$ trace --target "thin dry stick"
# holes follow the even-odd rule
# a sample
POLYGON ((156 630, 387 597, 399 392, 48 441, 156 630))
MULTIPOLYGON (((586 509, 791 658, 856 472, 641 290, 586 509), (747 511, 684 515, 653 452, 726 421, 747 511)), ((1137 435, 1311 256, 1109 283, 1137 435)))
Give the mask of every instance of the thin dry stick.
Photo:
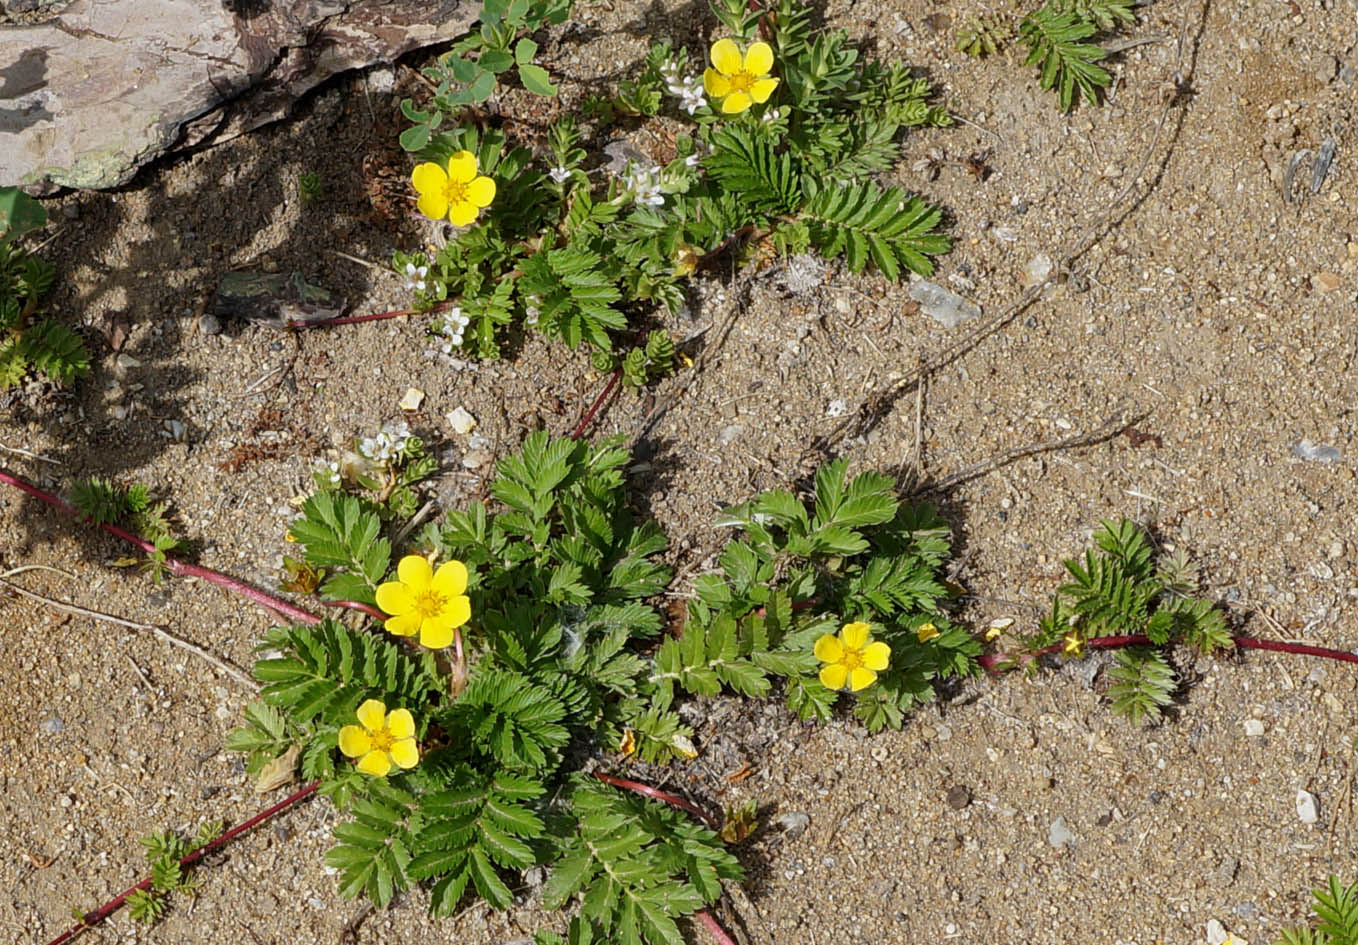
POLYGON ((1016 447, 977 463, 934 483, 923 485, 913 494, 946 491, 961 483, 1025 457, 1042 453, 1093 445, 1110 440, 1149 415, 1144 412, 1129 418, 1120 414, 1109 419, 1096 429, 1069 437, 1016 447))
MULTIPOLYGON (((183 577, 196 577, 244 597, 299 623, 312 624, 319 622, 319 618, 286 601, 218 571, 178 560, 167 556, 164 563, 172 575, 183 577)), ((8 484, 54 508, 61 510, 74 517, 84 520, 85 516, 76 508, 19 476, 0 468, 0 483, 8 484)), ((134 545, 147 554, 154 554, 157 550, 151 542, 118 526, 103 522, 90 522, 97 528, 134 545)))
POLYGON ((163 640, 198 656, 241 683, 254 689, 258 688, 257 684, 241 671, 218 658, 195 644, 174 635, 153 624, 142 623, 54 599, 29 590, 0 576, 0 584, 19 594, 60 611, 135 629, 151 631, 163 640))
MULTIPOLYGON (((826 450, 861 431, 899 396, 926 375, 937 371, 1006 327, 1036 302, 1048 285, 1109 233, 1117 223, 1116 214, 1135 188, 1151 159, 1157 151, 1169 117, 1176 106, 1181 105, 1182 96, 1176 94, 1167 98, 1152 137, 1127 185, 1110 201, 1102 214, 1058 256, 1059 262, 1045 279, 1029 287, 1016 300, 987 320, 982 321, 960 338, 920 364, 918 368, 891 386, 875 393, 866 399, 857 412, 846 417, 819 439, 820 446, 826 450)), ((1188 18, 1185 10, 1176 53, 1175 76, 1176 84, 1183 80, 1181 71, 1187 43, 1188 18)))

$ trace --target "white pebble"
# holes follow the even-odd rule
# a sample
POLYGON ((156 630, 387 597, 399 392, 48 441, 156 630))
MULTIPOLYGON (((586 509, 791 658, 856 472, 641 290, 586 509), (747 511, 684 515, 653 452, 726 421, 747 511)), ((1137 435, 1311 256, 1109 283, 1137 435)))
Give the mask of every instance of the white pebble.
POLYGON ((471 433, 476 428, 478 421, 464 407, 460 406, 446 415, 446 419, 455 434, 464 435, 471 433))
POLYGON ((1247 737, 1259 737, 1264 734, 1265 728, 1263 721, 1255 719, 1249 719, 1244 724, 1244 729, 1247 737))
POLYGON ((1303 824, 1313 824, 1317 822, 1318 818, 1317 802, 1315 796, 1303 789, 1299 789, 1296 796, 1296 805, 1297 815, 1303 824))

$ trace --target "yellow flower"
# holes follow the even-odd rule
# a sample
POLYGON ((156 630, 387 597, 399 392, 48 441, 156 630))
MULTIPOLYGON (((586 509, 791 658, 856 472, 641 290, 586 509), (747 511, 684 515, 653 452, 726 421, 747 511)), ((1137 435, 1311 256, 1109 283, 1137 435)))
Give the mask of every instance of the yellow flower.
POLYGON ((476 157, 469 151, 463 149, 450 158, 447 170, 435 163, 427 162, 417 165, 412 172, 411 181, 419 195, 417 206, 422 214, 436 220, 446 216, 456 226, 465 226, 474 222, 482 209, 490 205, 496 195, 496 183, 490 177, 479 175, 476 157))
POLYGON ((358 769, 373 776, 385 777, 394 763, 405 770, 417 765, 419 754, 415 739, 415 723, 408 709, 399 708, 388 714, 384 702, 371 698, 359 706, 356 714, 361 725, 346 725, 341 729, 338 740, 340 749, 345 756, 359 758, 358 769))
POLYGON ((1072 633, 1064 636, 1064 645, 1063 649, 1064 653, 1074 656, 1080 656, 1082 652, 1083 641, 1078 634, 1072 633))
POLYGON ((636 753, 637 749, 637 742, 634 730, 630 728, 624 728, 623 735, 619 748, 619 752, 625 757, 629 757, 636 753))
POLYGON ((828 689, 839 690, 847 684, 850 690, 856 692, 869 686, 876 680, 878 671, 887 669, 890 653, 888 645, 882 642, 872 642, 868 623, 857 622, 844 625, 838 636, 826 633, 815 642, 814 653, 819 661, 829 664, 819 670, 819 679, 828 689))
POLYGON ((1014 624, 1014 619, 1010 617, 1003 617, 992 621, 988 626, 984 635, 984 639, 988 642, 995 640, 1004 633, 1004 631, 1014 624))
POLYGON ((383 624, 389 632, 402 637, 419 633, 419 644, 432 649, 446 648, 453 640, 453 630, 470 620, 470 600, 465 594, 467 583, 467 570, 462 562, 454 560, 443 563, 435 573, 427 560, 419 555, 409 555, 400 560, 397 571, 398 581, 382 583, 375 592, 378 608, 391 615, 383 624))
POLYGON ((926 622, 917 629, 917 635, 920 643, 926 643, 935 638, 940 636, 940 632, 934 624, 930 622, 926 622))
POLYGON ((706 92, 715 99, 722 99, 721 111, 726 114, 744 113, 752 104, 766 102, 779 84, 779 79, 768 76, 774 62, 772 48, 765 42, 754 42, 743 55, 734 40, 727 38, 715 42, 710 51, 712 66, 704 71, 703 81, 706 92))

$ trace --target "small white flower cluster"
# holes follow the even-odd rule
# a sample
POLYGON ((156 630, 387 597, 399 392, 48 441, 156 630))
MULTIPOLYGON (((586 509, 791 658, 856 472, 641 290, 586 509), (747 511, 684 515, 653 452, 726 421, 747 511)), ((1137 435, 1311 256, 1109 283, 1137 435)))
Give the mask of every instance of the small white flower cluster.
POLYGON ((469 325, 469 317, 462 314, 460 307, 455 306, 448 312, 439 328, 439 333, 442 337, 440 344, 440 348, 444 354, 451 354, 453 347, 460 347, 463 343, 465 330, 469 325))
POLYGON ((315 475, 317 480, 333 487, 338 487, 341 483, 342 474, 341 473, 339 461, 321 462, 315 470, 315 475))
POLYGON ((424 265, 418 266, 408 262, 404 267, 405 279, 405 289, 409 291, 424 291, 427 285, 426 278, 428 271, 428 266, 424 265))
POLYGON ((405 420, 394 423, 385 423, 375 438, 363 438, 359 445, 359 451, 364 457, 377 462, 387 462, 395 458, 405 447, 411 436, 411 432, 405 420))
POLYGON ((778 120, 781 114, 779 108, 773 108, 766 111, 761 117, 761 121, 765 123, 771 123, 778 120))
POLYGON ((564 166, 557 166, 551 168, 548 173, 550 178, 558 184, 562 184, 571 177, 571 171, 564 166))
POLYGON ((660 72, 666 83, 667 91, 681 99, 680 105, 690 116, 706 104, 706 100, 702 83, 698 76, 680 76, 678 62, 671 60, 660 66, 660 72))
POLYGON ((661 168, 655 165, 648 169, 629 165, 622 178, 624 185, 633 195, 638 203, 653 206, 660 206, 664 204, 664 196, 661 190, 661 168))
POLYGON ((542 300, 539 296, 534 295, 528 297, 528 303, 525 307, 525 324, 530 326, 538 324, 540 316, 540 304, 542 300))

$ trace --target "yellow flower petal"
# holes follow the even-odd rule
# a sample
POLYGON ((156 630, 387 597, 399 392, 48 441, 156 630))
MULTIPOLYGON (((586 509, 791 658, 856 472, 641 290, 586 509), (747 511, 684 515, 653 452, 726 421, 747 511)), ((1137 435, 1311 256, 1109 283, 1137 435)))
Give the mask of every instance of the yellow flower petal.
POLYGON ((469 201, 460 201, 450 205, 448 212, 448 218, 455 226, 467 226, 474 222, 479 214, 479 206, 469 201))
POLYGON ((821 668, 818 675, 821 682, 827 689, 838 690, 844 687, 848 672, 844 665, 839 663, 834 663, 821 668))
POLYGON ((870 669, 861 666, 852 670, 849 677, 850 690, 854 692, 860 691, 875 682, 877 678, 877 673, 870 669))
POLYGON ((453 155, 450 159, 447 173, 450 180, 462 183, 470 183, 477 175, 477 161, 475 156, 471 151, 463 150, 453 155))
POLYGON ((386 728, 395 739, 406 739, 411 738, 415 735, 416 729, 412 714, 406 708, 398 708, 389 713, 386 719, 386 728))
POLYGON ((453 624, 446 616, 441 615, 436 617, 426 618, 421 626, 419 639, 420 645, 430 649, 440 649, 445 648, 453 642, 453 624))
POLYGON ((831 634, 826 634, 818 638, 814 646, 814 655, 823 662, 832 663, 838 663, 843 655, 844 649, 838 638, 831 634))
POLYGON ((378 586, 376 593, 376 604, 385 613, 391 615, 397 615, 409 613, 415 609, 415 600, 408 588, 402 582, 387 582, 378 586))
POLYGON ((710 50, 710 60, 717 71, 725 75, 734 75, 742 70, 742 56, 739 48, 735 42, 729 38, 724 38, 714 43, 710 50))
POLYGON ((378 777, 385 777, 391 767, 391 760, 386 752, 370 751, 361 758, 357 766, 360 771, 378 777))
POLYGON ((467 623, 471 615, 471 610, 469 598, 465 596, 459 596, 452 599, 446 607, 444 612, 449 618, 451 627, 459 627, 467 623))
POLYGON ((496 183, 492 178, 485 176, 479 176, 469 183, 466 191, 468 200, 478 207, 484 208, 491 204, 496 194, 496 183))
POLYGON ((755 81, 751 87, 750 94, 755 103, 763 103, 767 101, 779 84, 779 78, 765 78, 755 81))
POLYGON ((706 68, 703 77, 704 88, 708 94, 714 98, 721 98, 729 94, 731 90, 731 85, 729 80, 711 68, 706 68))
POLYGON ((439 220, 447 213, 448 205, 444 190, 422 193, 417 200, 417 208, 421 214, 431 219, 439 220))
POLYGON ((734 114, 743 112, 749 108, 752 102, 750 95, 744 92, 732 92, 723 100, 721 109, 724 114, 734 114))
POLYGON ((418 749, 414 738, 397 740, 391 748, 390 757, 399 766, 406 769, 414 767, 418 763, 419 755, 418 749))
POLYGON ((877 641, 868 645, 862 652, 862 665, 870 670, 881 671, 888 667, 890 655, 890 648, 885 642, 877 641))
POLYGON ((385 629, 392 634, 400 636, 411 636, 420 630, 423 618, 416 612, 408 613, 391 617, 384 622, 385 629))
POLYGON ((926 643, 941 635, 940 632, 934 624, 930 622, 926 622, 918 627, 916 632, 919 642, 926 643))
POLYGON ((383 702, 375 699, 368 699, 357 708, 357 717, 361 725, 370 733, 378 733, 384 728, 386 717, 386 708, 383 702))
POLYGON ((752 44, 747 51, 744 58, 744 70, 752 75, 758 76, 768 74, 772 68, 774 60, 773 52, 768 43, 759 41, 752 44))
POLYGON ((426 589, 432 580, 432 567, 424 557, 417 555, 407 555, 401 559, 398 565, 398 578, 400 582, 408 586, 410 592, 417 594, 426 589))
POLYGON ((466 567, 461 561, 451 560, 442 564, 433 575, 431 580, 430 589, 443 597, 450 598, 462 595, 466 588, 468 576, 466 567))
POLYGON ((448 175, 439 165, 431 162, 425 162, 416 166, 412 172, 411 181, 416 191, 422 195, 430 193, 442 193, 448 180, 448 175))
POLYGON ((370 735, 362 728, 355 725, 346 725, 340 729, 338 742, 341 752, 348 757, 359 757, 371 750, 372 745, 370 735))
POLYGON ((843 645, 847 649, 856 651, 861 650, 868 640, 870 629, 868 623, 854 622, 843 626, 840 632, 839 637, 843 645))

